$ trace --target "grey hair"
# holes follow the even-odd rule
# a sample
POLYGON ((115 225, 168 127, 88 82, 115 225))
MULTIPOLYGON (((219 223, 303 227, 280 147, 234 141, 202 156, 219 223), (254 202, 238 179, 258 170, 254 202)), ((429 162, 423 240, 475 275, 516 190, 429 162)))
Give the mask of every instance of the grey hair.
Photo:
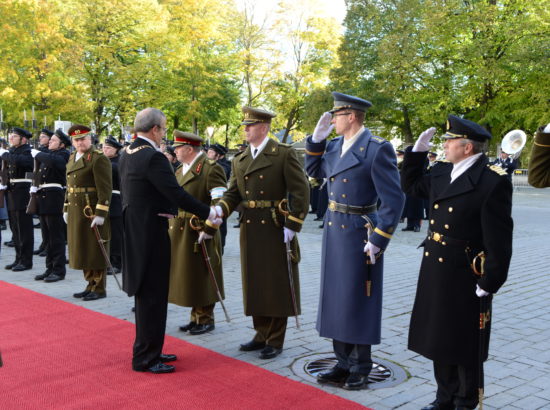
POLYGON ((160 110, 154 108, 148 107, 137 113, 134 123, 134 132, 147 132, 151 130, 155 126, 160 126, 162 121, 162 120, 166 118, 165 114, 160 110))
POLYGON ((473 154, 484 153, 487 149, 487 144, 484 140, 484 142, 468 139, 464 139, 461 141, 463 141, 462 145, 466 145, 468 143, 472 144, 472 150, 473 154))

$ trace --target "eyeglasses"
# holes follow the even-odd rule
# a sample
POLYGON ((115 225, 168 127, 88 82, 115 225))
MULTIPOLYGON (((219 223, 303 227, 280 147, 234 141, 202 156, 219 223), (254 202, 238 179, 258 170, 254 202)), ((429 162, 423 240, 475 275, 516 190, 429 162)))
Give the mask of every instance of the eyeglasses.
POLYGON ((346 112, 348 113, 333 114, 333 117, 342 116, 350 115, 353 113, 349 112, 346 112))
POLYGON ((167 128, 165 127, 161 127, 160 125, 156 125, 157 127, 165 133, 167 132, 167 128))

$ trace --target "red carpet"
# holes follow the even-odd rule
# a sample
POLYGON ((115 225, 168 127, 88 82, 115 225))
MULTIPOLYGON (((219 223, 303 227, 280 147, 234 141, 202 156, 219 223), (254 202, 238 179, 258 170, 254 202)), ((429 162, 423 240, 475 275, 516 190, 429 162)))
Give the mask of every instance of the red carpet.
POLYGON ((193 345, 172 337, 167 338, 164 351, 179 355, 175 374, 160 375, 131 371, 131 348, 134 336, 134 325, 130 323, 0 281, 0 348, 4 364, 0 369, 0 409, 169 409, 354 409, 365 408, 357 404, 251 365, 193 345))

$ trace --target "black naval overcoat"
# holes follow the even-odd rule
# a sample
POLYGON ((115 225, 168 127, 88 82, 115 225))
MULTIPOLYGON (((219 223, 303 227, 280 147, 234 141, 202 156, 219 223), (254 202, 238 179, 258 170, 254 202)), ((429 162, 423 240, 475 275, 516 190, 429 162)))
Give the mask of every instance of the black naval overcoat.
POLYGON ((35 158, 40 164, 40 185, 47 184, 59 184, 61 187, 42 187, 37 193, 37 207, 39 215, 62 215, 65 195, 66 177, 66 168, 70 153, 66 148, 53 151, 43 151, 37 154, 35 158))
POLYGON ((33 159, 31 153, 31 146, 27 144, 16 147, 9 148, 9 152, 3 154, 1 159, 7 161, 8 165, 8 171, 10 184, 7 191, 8 195, 7 202, 9 211, 26 210, 30 197, 29 188, 30 190, 31 180, 26 181, 26 172, 33 172, 33 159))
MULTIPOLYGON (((405 153, 401 177, 402 187, 405 193, 419 197, 429 198, 430 207, 428 236, 423 243, 424 249, 416 296, 411 318, 408 348, 432 360, 451 365, 474 365, 478 360, 479 343, 480 299, 476 294, 476 284, 489 293, 495 294, 506 280, 512 251, 512 239, 513 223, 511 215, 512 199, 512 186, 505 171, 499 167, 489 164, 486 156, 482 154, 480 158, 451 184, 450 175, 453 165, 448 162, 438 162, 429 175, 424 175, 424 163, 427 152, 409 152, 405 153), (482 250, 485 254, 484 275, 480 277, 475 275, 470 265, 474 257, 482 250)), ((487 334, 485 350, 485 361, 489 338, 487 334)))

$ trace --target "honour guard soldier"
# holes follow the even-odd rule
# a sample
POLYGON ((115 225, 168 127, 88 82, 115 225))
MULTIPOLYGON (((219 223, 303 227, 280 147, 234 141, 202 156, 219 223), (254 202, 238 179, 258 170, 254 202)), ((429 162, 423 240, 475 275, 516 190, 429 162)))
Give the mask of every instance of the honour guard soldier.
POLYGON ((371 102, 333 91, 334 109, 322 115, 312 136, 308 137, 306 144, 306 168, 308 175, 317 178, 327 178, 329 206, 324 218, 322 253, 321 290, 317 321, 317 326, 320 336, 333 339, 333 346, 338 362, 334 368, 318 376, 318 382, 338 385, 350 390, 365 388, 372 366, 371 345, 380 343, 381 331, 383 277, 383 252, 387 247, 401 216, 404 199, 399 183, 399 177, 394 149, 388 141, 373 135, 363 125, 366 110, 371 106, 371 102), (326 139, 334 127, 339 136, 327 143, 326 139))
POLYGON ((103 153, 110 160, 112 167, 112 181, 113 187, 112 192, 111 203, 109 209, 109 216, 111 232, 110 251, 110 261, 113 268, 114 272, 107 272, 110 274, 114 273, 116 274, 121 272, 122 266, 123 229, 122 222, 122 203, 120 191, 120 178, 118 169, 119 153, 123 146, 117 140, 112 137, 108 137, 104 142, 103 147, 103 153))
POLYGON ((33 149, 31 154, 40 165, 39 170, 39 187, 31 187, 31 193, 36 189, 38 213, 41 219, 41 227, 43 234, 43 241, 47 250, 46 261, 46 271, 42 274, 35 276, 35 280, 43 280, 47 282, 55 282, 65 278, 66 270, 65 264, 66 260, 65 251, 65 225, 62 217, 66 182, 66 166, 70 154, 66 147, 70 146, 72 140, 59 128, 49 139, 48 151, 33 149))
POLYGON ((96 238, 93 228, 97 226, 102 240, 108 240, 110 236, 109 222, 107 218, 112 192, 112 174, 110 161, 101 151, 95 150, 92 144, 91 128, 81 125, 72 125, 68 131, 75 149, 71 155, 67 164, 67 189, 64 207, 64 218, 67 224, 69 259, 69 266, 74 269, 83 269, 84 277, 88 283, 84 291, 76 293, 72 296, 88 301, 95 300, 106 297, 106 269, 107 263, 96 238))
POLYGON ((483 362, 487 359, 490 325, 492 318, 490 310, 491 294, 496 293, 506 280, 512 251, 512 185, 503 169, 489 163, 484 151, 491 134, 477 123, 449 115, 444 147, 447 162, 439 162, 431 168, 430 174, 425 174, 425 159, 436 128, 431 128, 422 133, 413 148, 406 152, 402 172, 402 186, 405 193, 419 197, 429 198, 430 208, 428 236, 423 243, 424 251, 410 326, 408 345, 410 349, 433 361, 434 371, 437 387, 436 400, 423 409, 431 410, 460 409, 474 409, 478 403, 478 387, 482 387, 483 362))
POLYGON ((288 316, 300 315, 299 280, 298 270, 299 248, 295 234, 300 231, 309 207, 309 185, 301 164, 293 148, 268 138, 271 121, 275 114, 257 108, 243 107, 245 132, 249 147, 232 161, 232 175, 229 188, 219 202, 224 215, 228 216, 240 204, 243 208, 240 217, 241 226, 240 237, 244 308, 246 316, 253 316, 253 323, 256 334, 251 341, 240 346, 241 351, 261 350, 260 359, 270 359, 280 354, 283 346, 288 316), (282 211, 281 201, 290 197, 288 213, 282 211), (290 244, 292 251, 292 262, 287 261, 286 243, 290 244), (290 264, 292 272, 288 272, 290 264))
POLYGON ((550 124, 546 125, 540 126, 535 136, 535 140, 532 148, 530 162, 528 168, 528 183, 534 187, 541 188, 550 187, 550 124))
POLYGON ((8 196, 7 200, 9 217, 13 240, 15 245, 16 254, 15 261, 4 268, 16 271, 24 271, 32 268, 33 260, 32 262, 34 242, 34 237, 32 215, 27 214, 26 210, 30 197, 30 188, 31 180, 26 178, 26 173, 33 171, 33 160, 31 154, 31 147, 28 142, 32 135, 29 131, 19 128, 13 128, 9 136, 9 141, 11 146, 10 150, 0 149, 0 156, 2 160, 7 162, 8 166, 9 185, 7 187, 8 196))
MULTIPOLYGON (((214 304, 218 300, 216 287, 211 278, 203 255, 197 244, 197 232, 190 225, 191 214, 179 208, 177 217, 170 220, 171 257, 169 302, 182 306, 192 307, 190 323, 179 328, 183 331, 188 331, 192 335, 198 335, 214 330, 214 304)), ((176 171, 176 177, 179 185, 195 198, 208 205, 215 205, 227 189, 227 182, 223 169, 213 160, 208 159, 203 153, 201 147, 203 140, 195 134, 174 130, 174 146, 177 159, 181 164, 176 171)), ((205 242, 211 265, 222 297, 224 293, 223 286, 221 251, 221 241, 219 229, 212 229, 213 237, 205 242)))
MULTIPOLYGON (((41 152, 47 153, 49 148, 49 142, 53 134, 54 133, 46 128, 43 128, 40 133, 39 138, 38 136, 39 141, 39 145, 36 149, 41 152)), ((44 223, 43 216, 39 215, 38 217, 40 222, 40 226, 42 238, 42 242, 37 250, 33 252, 34 255, 47 256, 46 238, 47 234, 43 227, 44 223)))

